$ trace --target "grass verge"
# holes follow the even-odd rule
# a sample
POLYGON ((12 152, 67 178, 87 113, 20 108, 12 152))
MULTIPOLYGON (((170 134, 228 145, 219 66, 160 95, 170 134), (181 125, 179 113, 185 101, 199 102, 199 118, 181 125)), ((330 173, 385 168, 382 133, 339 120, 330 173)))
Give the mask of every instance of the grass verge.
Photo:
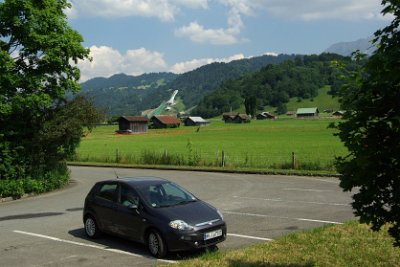
POLYGON ((128 164, 118 163, 112 163, 90 162, 80 162, 72 161, 67 163, 70 166, 84 166, 97 167, 120 168, 134 168, 147 169, 170 170, 200 171, 205 172, 219 172, 234 173, 253 174, 276 175, 308 176, 329 177, 338 177, 338 173, 330 171, 312 170, 283 169, 250 168, 221 167, 209 166, 189 166, 155 165, 128 164))
POLYGON ((358 223, 354 220, 343 225, 328 226, 307 231, 294 233, 288 235, 274 241, 255 245, 242 249, 223 252, 209 252, 196 259, 186 260, 172 266, 207 267, 205 266, 220 267, 226 266, 233 267, 259 267, 263 266, 276 267, 283 267, 290 266, 294 267, 341 266, 351 267, 366 266, 400 266, 400 249, 392 246, 393 241, 387 233, 387 229, 383 229, 379 232, 373 232, 367 225, 358 223))

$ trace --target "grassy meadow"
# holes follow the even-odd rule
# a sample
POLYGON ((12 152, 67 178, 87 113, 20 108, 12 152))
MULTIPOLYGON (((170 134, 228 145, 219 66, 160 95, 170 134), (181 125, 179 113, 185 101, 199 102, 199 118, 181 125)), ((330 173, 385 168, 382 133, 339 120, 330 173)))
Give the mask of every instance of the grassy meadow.
POLYGON ((378 232, 374 232, 366 225, 353 221, 342 225, 328 226, 307 231, 289 234, 271 242, 267 242, 254 245, 241 249, 222 252, 209 252, 197 258, 181 261, 177 264, 173 264, 168 266, 213 267, 249 267, 260 267, 264 266, 275 267, 324 267, 329 266, 358 267, 362 266, 367 267, 374 267, 378 266, 387 267, 392 267, 400 266, 400 249, 392 247, 393 239, 387 234, 387 227, 378 232))
POLYGON ((224 164, 224 168, 275 169, 292 169, 292 153, 295 152, 295 169, 304 170, 311 170, 334 171, 333 161, 335 156, 344 155, 347 151, 337 137, 333 136, 335 130, 327 128, 329 124, 336 120, 332 118, 309 119, 279 118, 275 120, 260 121, 254 120, 247 124, 226 124, 219 119, 211 120, 210 125, 203 127, 188 127, 182 126, 175 129, 150 129, 146 134, 119 135, 114 133, 118 125, 102 126, 96 127, 93 132, 83 138, 74 161, 83 162, 118 163, 126 164, 153 165, 198 166, 220 167, 224 164))

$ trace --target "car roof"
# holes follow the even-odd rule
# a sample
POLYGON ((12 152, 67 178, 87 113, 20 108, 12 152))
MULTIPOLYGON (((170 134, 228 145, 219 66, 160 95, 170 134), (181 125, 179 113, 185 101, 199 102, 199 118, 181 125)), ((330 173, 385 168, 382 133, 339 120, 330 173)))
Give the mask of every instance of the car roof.
POLYGON ((132 186, 145 185, 143 186, 147 185, 160 184, 160 183, 169 182, 168 180, 158 177, 146 176, 140 176, 136 177, 121 177, 121 178, 105 180, 98 183, 117 182, 115 181, 122 183, 132 186))

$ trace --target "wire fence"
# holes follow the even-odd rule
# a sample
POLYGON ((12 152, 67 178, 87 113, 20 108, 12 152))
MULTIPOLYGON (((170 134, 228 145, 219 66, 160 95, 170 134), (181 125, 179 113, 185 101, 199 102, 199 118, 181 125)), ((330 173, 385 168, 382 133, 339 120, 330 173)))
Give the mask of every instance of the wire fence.
POLYGON ((227 167, 250 168, 287 169, 312 170, 335 171, 334 163, 336 155, 329 153, 304 153, 298 152, 276 153, 253 153, 249 152, 237 153, 222 150, 218 150, 214 152, 191 150, 186 153, 180 153, 163 150, 156 151, 152 150, 144 150, 139 152, 125 151, 118 148, 113 151, 108 151, 98 152, 79 150, 72 160, 79 162, 121 163, 126 164, 161 165, 191 166, 227 167))

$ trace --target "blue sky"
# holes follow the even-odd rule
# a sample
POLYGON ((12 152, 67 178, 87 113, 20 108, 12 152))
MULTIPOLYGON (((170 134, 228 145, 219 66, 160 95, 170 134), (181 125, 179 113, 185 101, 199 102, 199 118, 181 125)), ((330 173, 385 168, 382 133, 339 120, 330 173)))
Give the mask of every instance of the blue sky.
POLYGON ((353 41, 371 36, 376 30, 388 24, 390 18, 384 18, 379 14, 382 8, 380 0, 69 0, 73 8, 66 11, 71 26, 82 34, 85 41, 83 46, 91 48, 92 62, 86 61, 78 63, 81 69, 82 81, 95 77, 108 77, 117 73, 124 73, 132 75, 139 75, 143 73, 168 71, 182 73, 212 62, 228 62, 232 60, 267 54, 291 53, 302 54, 319 54, 334 43, 345 41, 353 41))

